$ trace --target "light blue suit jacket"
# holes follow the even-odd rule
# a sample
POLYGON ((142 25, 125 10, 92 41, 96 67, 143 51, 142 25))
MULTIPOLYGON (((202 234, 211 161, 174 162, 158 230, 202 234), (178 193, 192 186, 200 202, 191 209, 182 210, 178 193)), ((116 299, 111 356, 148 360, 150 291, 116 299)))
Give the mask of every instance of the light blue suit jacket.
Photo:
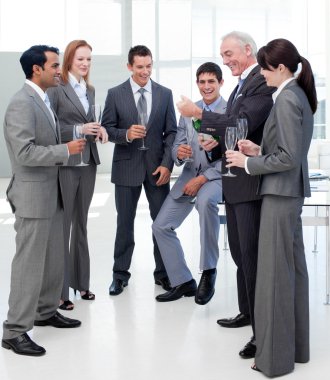
MULTIPOLYGON (((204 175, 209 181, 221 179, 221 159, 211 162, 207 158, 206 152, 200 148, 198 141, 198 133, 195 131, 191 144, 193 152, 193 157, 194 161, 185 163, 185 165, 181 174, 171 190, 170 195, 175 199, 176 199, 183 195, 182 189, 187 182, 198 175, 204 175)), ((187 125, 190 129, 192 121, 191 118, 181 117, 179 121, 176 138, 173 145, 172 152, 172 157, 178 167, 184 164, 184 162, 177 160, 177 151, 179 146, 187 143, 186 134, 185 130, 186 130, 187 125)), ((227 103, 222 97, 220 102, 216 109, 216 113, 224 113, 226 109, 227 103)), ((202 108, 202 100, 195 103, 198 107, 202 108)))

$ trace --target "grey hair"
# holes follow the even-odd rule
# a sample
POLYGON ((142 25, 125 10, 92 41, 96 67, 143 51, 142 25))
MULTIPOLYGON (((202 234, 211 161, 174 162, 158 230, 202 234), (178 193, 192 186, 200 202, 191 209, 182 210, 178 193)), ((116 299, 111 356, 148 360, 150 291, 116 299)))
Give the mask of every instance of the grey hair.
POLYGON ((253 38, 248 34, 244 32, 237 31, 233 31, 227 34, 222 37, 222 41, 228 38, 233 38, 237 40, 241 45, 243 49, 246 45, 248 45, 251 47, 252 53, 252 54, 255 58, 257 54, 257 46, 253 38))

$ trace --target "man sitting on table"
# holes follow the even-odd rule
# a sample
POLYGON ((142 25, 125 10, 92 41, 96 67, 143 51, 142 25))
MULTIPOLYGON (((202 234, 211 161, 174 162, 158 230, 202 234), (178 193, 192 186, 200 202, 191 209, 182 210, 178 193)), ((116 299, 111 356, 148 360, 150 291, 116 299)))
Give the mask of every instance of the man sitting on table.
MULTIPOLYGON (((217 141, 209 135, 203 135, 196 132, 192 124, 192 119, 181 117, 172 151, 172 156, 178 166, 185 164, 182 173, 164 202, 160 211, 152 227, 172 288, 171 290, 156 297, 156 301, 163 302, 173 301, 185 296, 195 296, 195 303, 202 305, 208 303, 213 296, 216 277, 216 268, 219 256, 218 240, 220 224, 218 212, 218 204, 222 199, 221 166, 221 159, 211 163, 205 150, 209 150, 218 145, 217 141), (194 279, 185 261, 183 249, 175 231, 182 223, 195 206, 199 214, 201 251, 200 258, 200 268, 203 272, 198 288, 194 279), (190 146, 186 136, 190 128, 194 132, 190 146), (188 157, 192 157, 193 161, 185 162, 188 157)), ((196 74, 198 87, 203 99, 195 103, 200 107, 211 112, 224 113, 226 108, 226 102, 220 95, 220 89, 223 83, 222 72, 218 64, 207 62, 199 67, 196 74)))

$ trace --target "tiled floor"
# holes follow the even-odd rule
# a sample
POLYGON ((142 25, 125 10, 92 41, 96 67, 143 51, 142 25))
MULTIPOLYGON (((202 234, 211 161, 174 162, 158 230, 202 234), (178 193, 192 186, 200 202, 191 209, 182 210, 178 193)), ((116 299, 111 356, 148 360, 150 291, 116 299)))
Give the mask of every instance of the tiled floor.
MULTIPOLYGON (((46 348, 47 354, 43 357, 34 358, 18 356, 0 347, 0 380, 34 379, 127 380, 204 380, 261 379, 265 376, 250 369, 252 361, 240 359, 238 352, 251 336, 250 326, 239 329, 227 329, 219 327, 215 322, 219 317, 234 316, 237 312, 235 269, 229 251, 222 251, 218 267, 218 277, 215 296, 209 304, 201 306, 195 304, 192 297, 169 303, 157 303, 153 298, 163 290, 153 284, 153 266, 150 221, 146 199, 142 196, 136 219, 136 244, 131 271, 133 277, 122 295, 115 297, 108 296, 108 288, 111 281, 112 258, 116 221, 112 185, 107 176, 99 175, 97 181, 94 200, 90 210, 89 235, 91 258, 91 290, 96 293, 96 301, 89 302, 70 296, 75 303, 75 310, 65 314, 82 320, 81 328, 64 331, 48 327, 33 328, 31 335, 35 341, 46 348)), ((318 253, 312 253, 314 227, 305 227, 305 240, 310 279, 311 331, 311 363, 296 365, 295 371, 287 378, 303 380, 324 380, 329 378, 330 338, 330 307, 323 304, 325 297, 325 234, 323 226, 318 229, 318 253)), ((10 266, 15 246, 14 242, 13 217, 4 199, 8 179, 0 179, 0 321, 6 318, 10 271, 10 266)), ((193 212, 179 231, 191 269, 198 282, 200 276, 198 269, 199 243, 197 213, 193 212)), ((219 244, 223 249, 223 229, 219 244)))

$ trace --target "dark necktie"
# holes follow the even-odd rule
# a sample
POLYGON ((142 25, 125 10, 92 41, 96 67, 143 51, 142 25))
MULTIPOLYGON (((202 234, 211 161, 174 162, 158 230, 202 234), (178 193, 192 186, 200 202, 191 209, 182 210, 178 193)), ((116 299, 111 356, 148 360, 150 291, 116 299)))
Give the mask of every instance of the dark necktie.
POLYGON ((144 93, 146 90, 143 88, 141 88, 137 91, 141 94, 139 99, 137 103, 137 109, 139 114, 144 116, 145 123, 149 122, 148 121, 147 107, 147 103, 145 98, 144 93))

